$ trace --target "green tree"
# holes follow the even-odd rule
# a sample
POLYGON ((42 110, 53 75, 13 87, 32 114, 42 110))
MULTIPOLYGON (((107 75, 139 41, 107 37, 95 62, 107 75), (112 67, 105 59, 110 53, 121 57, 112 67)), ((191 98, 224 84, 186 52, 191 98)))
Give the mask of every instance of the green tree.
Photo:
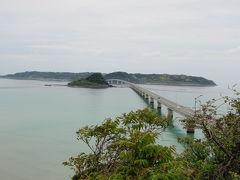
POLYGON ((201 174, 201 179, 240 179, 240 114, 240 101, 239 94, 235 89, 234 91, 236 96, 234 98, 224 97, 220 99, 223 100, 223 104, 227 104, 228 108, 228 112, 224 115, 220 115, 218 112, 218 106, 215 105, 217 100, 214 99, 201 106, 200 110, 196 112, 196 114, 190 121, 195 123, 196 127, 201 129, 205 136, 205 139, 198 139, 184 138, 179 140, 185 145, 186 149, 184 153, 182 154, 182 158, 188 161, 189 166, 194 167, 200 170, 201 174))
POLYGON ((101 73, 94 73, 88 77, 84 79, 81 79, 73 81, 69 83, 68 82, 68 86, 74 86, 91 87, 100 87, 98 88, 102 87, 104 88, 109 87, 109 85, 104 78, 101 73))
POLYGON ((156 143, 156 141, 161 132, 167 125, 169 120, 166 118, 160 118, 154 110, 145 109, 122 115, 114 120, 110 119, 106 119, 101 125, 91 126, 87 126, 77 131, 78 139, 86 143, 91 151, 89 154, 81 153, 76 157, 70 158, 68 162, 64 162, 63 164, 71 167, 76 172, 72 179, 74 180, 85 179, 114 179, 118 180, 133 179, 196 179, 199 173, 193 168, 185 167, 186 161, 178 161, 175 157, 175 151, 174 147, 165 147, 156 143))

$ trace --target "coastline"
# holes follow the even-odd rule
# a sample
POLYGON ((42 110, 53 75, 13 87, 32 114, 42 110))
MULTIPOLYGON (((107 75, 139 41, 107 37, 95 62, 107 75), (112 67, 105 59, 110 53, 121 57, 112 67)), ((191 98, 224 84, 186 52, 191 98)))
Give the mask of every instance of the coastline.
POLYGON ((86 88, 99 89, 105 89, 110 87, 112 86, 72 86, 66 85, 67 87, 74 88, 86 88))
MULTIPOLYGON (((135 84, 152 85, 156 85, 173 86, 177 86, 181 87, 185 86, 194 87, 213 87, 218 86, 218 84, 212 85, 197 84, 196 82, 196 84, 192 83, 167 83, 161 82, 163 83, 135 83, 135 84)), ((1 79, 5 79, 22 80, 30 80, 43 81, 50 82, 54 81, 59 82, 64 82, 68 83, 72 80, 64 79, 48 79, 40 78, 42 79, 36 78, 12 78, 0 76, 1 79)), ((90 87, 85 86, 83 87, 81 86, 80 88, 92 88, 90 87)), ((68 87, 72 87, 74 86, 70 86, 68 87)), ((80 86, 75 86, 78 87, 80 86)), ((66 86, 68 86, 67 84, 66 86)), ((93 88, 95 88, 94 86, 93 88)), ((96 88, 98 88, 97 86, 96 88)))

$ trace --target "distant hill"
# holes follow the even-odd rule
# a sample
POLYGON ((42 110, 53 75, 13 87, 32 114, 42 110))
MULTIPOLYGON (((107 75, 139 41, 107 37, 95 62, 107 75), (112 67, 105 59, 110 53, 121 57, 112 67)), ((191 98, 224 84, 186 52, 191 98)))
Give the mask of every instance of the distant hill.
MULTIPOLYGON (((190 76, 184 75, 180 75, 158 74, 144 74, 136 73, 116 72, 112 72, 114 73, 105 74, 104 77, 106 79, 119 79, 128 81, 133 83, 142 84, 153 84, 166 85, 187 86, 215 86, 216 84, 211 80, 206 79, 202 77, 190 76)), ((44 72, 32 71, 30 72, 24 72, 2 76, 0 77, 7 78, 15 79, 34 80, 50 80, 71 81, 78 80, 87 78, 88 77, 94 73, 90 72, 75 73, 65 72, 44 72)))
POLYGON ((106 88, 111 86, 106 82, 106 81, 102 75, 101 73, 95 73, 93 74, 88 77, 84 79, 76 80, 69 83, 68 82, 68 86, 73 87, 79 87, 96 88, 106 88))
POLYGON ((206 79, 202 77, 191 76, 183 75, 179 75, 159 74, 143 74, 137 73, 131 74, 124 72, 114 72, 105 75, 105 79, 119 79, 128 81, 133 83, 140 84, 150 84, 169 85, 173 85, 188 86, 186 85, 193 86, 215 86, 216 84, 211 80, 206 79))
POLYGON ((86 72, 79 73, 61 72, 44 72, 34 71, 30 71, 28 72, 22 72, 13 74, 9 74, 4 76, 0 76, 0 77, 14 79, 32 80, 55 80, 68 81, 82 79, 86 78, 92 74, 94 73, 86 72))

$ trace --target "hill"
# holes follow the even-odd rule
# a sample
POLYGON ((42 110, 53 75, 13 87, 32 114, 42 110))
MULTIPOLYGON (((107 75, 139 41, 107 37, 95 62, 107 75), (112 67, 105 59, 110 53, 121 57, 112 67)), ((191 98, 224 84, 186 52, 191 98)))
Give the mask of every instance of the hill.
MULTIPOLYGON (((128 81, 133 83, 142 84, 153 84, 166 85, 187 86, 215 86, 216 84, 211 80, 206 79, 206 78, 194 76, 180 75, 158 74, 144 74, 136 73, 116 72, 112 72, 114 73, 105 74, 104 77, 106 79, 119 79, 128 81)), ((65 72, 44 72, 33 71, 29 72, 24 72, 2 76, 0 77, 5 78, 31 80, 51 80, 72 81, 82 79, 84 79, 88 77, 94 73, 90 72, 75 73, 65 72)))
POLYGON ((129 74, 125 72, 114 72, 105 75, 105 79, 119 79, 128 81, 133 83, 140 84, 149 84, 168 85, 187 86, 215 86, 216 84, 211 80, 206 79, 202 77, 191 76, 183 75, 179 75, 159 74, 143 74, 137 73, 133 74, 129 74))
POLYGON ((0 77, 5 78, 14 79, 31 80, 54 80, 69 81, 73 80, 82 79, 86 78, 92 74, 93 73, 87 72, 78 73, 62 72, 45 72, 33 71, 30 71, 26 72, 22 72, 13 74, 9 74, 4 76, 0 76, 0 77))
POLYGON ((88 77, 87 78, 74 81, 73 81, 69 83, 68 82, 68 86, 73 87, 79 87, 96 88, 106 88, 111 86, 105 81, 105 80, 101 73, 95 73, 93 74, 88 77))

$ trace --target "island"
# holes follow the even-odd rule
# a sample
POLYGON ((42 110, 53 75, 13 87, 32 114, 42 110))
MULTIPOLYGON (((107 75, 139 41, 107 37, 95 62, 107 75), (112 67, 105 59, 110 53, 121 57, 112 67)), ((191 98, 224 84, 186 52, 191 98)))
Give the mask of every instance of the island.
POLYGON ((101 73, 95 73, 93 74, 88 77, 84 79, 76 80, 69 83, 68 84, 69 87, 77 87, 94 88, 107 88, 112 86, 108 84, 101 73))
MULTIPOLYGON (((181 86, 216 86, 216 83, 203 77, 184 75, 182 74, 178 75, 172 74, 174 75, 166 74, 147 74, 137 73, 117 72, 113 72, 111 73, 100 73, 106 80, 109 79, 118 79, 128 81, 132 83, 139 84, 151 84, 158 85, 181 86)), ((0 76, 1 78, 5 78, 25 80, 44 80, 65 81, 69 82, 74 81, 76 84, 79 80, 83 80, 96 73, 91 72, 82 72, 78 73, 64 72, 44 72, 34 71, 31 71, 27 72, 22 72, 14 74, 11 74, 0 76)), ((80 83, 84 83, 83 81, 80 83)))
POLYGON ((213 81, 202 77, 183 75, 179 75, 159 74, 148 74, 134 73, 118 72, 115 72, 104 75, 105 79, 118 79, 123 80, 137 84, 141 84, 158 85, 180 86, 216 86, 216 83, 213 81))

